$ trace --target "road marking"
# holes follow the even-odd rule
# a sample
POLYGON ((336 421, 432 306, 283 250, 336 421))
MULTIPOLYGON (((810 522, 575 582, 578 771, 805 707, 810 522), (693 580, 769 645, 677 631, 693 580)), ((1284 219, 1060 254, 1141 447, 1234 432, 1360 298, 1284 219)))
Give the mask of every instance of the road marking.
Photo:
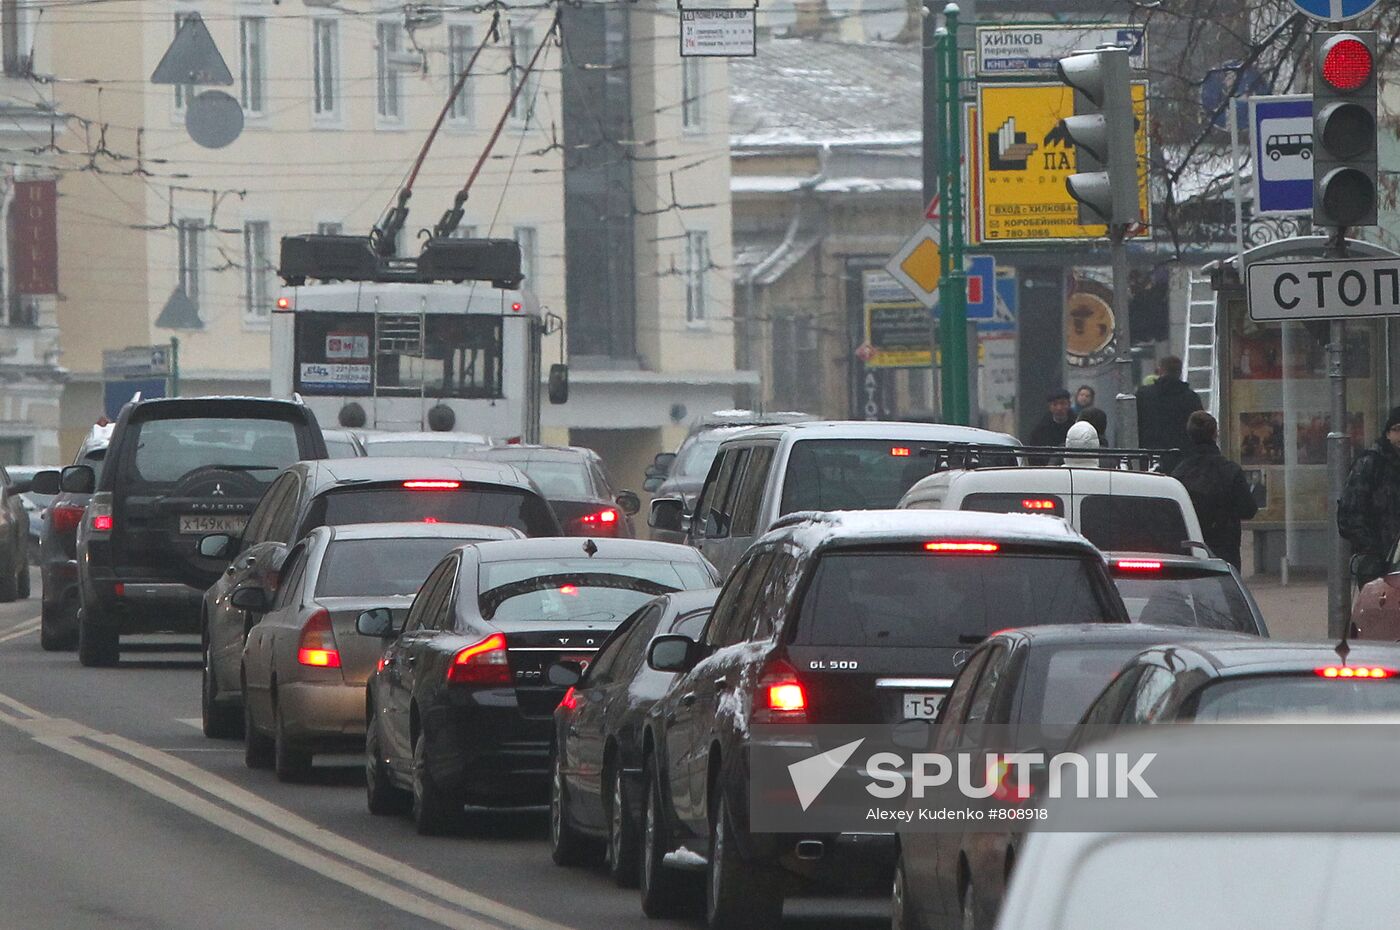
POLYGON ((552 922, 467 890, 374 851, 315 824, 185 760, 118 735, 98 733, 74 721, 50 717, 1 693, 0 704, 25 716, 18 718, 0 710, 0 721, 32 736, 35 741, 100 769, 256 845, 394 907, 456 930, 481 930, 501 926, 522 930, 571 930, 564 925, 552 922), (174 778, 221 802, 217 803, 178 785, 174 778), (123 755, 150 767, 135 764, 123 755))
POLYGON ((32 635, 40 629, 42 618, 36 617, 25 621, 7 630, 0 638, 0 644, 32 635))
POLYGON ((175 718, 177 722, 198 729, 202 731, 203 727, 202 718, 175 718))

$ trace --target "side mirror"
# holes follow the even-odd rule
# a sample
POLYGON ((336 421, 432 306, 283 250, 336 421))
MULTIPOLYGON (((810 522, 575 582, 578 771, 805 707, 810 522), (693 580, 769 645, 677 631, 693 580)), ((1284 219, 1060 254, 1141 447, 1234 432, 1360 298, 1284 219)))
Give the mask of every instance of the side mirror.
POLYGON ((615 501, 624 512, 629 516, 637 514, 640 511, 641 503, 639 496, 634 492, 630 490, 624 490, 616 495, 615 501))
POLYGON ((365 610, 356 617, 356 631, 361 635, 386 639, 395 635, 397 631, 391 609, 382 607, 365 610))
POLYGON ((232 557, 233 537, 228 534, 212 534, 200 538, 198 545, 198 552, 202 557, 214 559, 226 559, 232 557))
POLYGON ((95 489, 95 471, 88 465, 72 465, 64 468, 60 474, 60 489, 64 492, 71 493, 92 494, 95 489))
POLYGON ((569 393, 569 367, 565 364, 554 364, 550 366, 548 381, 548 397, 551 404, 563 404, 568 401, 569 393))
POLYGON ((552 685, 560 687, 572 687, 578 684, 583 675, 583 670, 579 663, 570 661, 562 661, 551 664, 546 670, 546 679, 552 685))
POLYGON ((649 493, 654 493, 659 490, 665 480, 663 476, 653 475, 645 478, 643 484, 643 489, 649 493))
POLYGON ((58 470, 52 469, 38 472, 33 477, 30 489, 33 493, 47 495, 56 495, 62 492, 60 474, 58 470))
POLYGON ((254 586, 244 586, 235 590, 231 596, 231 604, 236 608, 257 613, 266 613, 270 608, 270 603, 267 593, 263 588, 254 586))
POLYGON ((668 475, 673 465, 676 458, 676 452, 664 452, 655 454, 652 467, 663 477, 668 475))
POLYGON ((666 634, 655 637, 649 645, 647 659, 649 667, 657 671, 675 673, 684 673, 694 666, 697 653, 697 644, 688 637, 680 634, 666 634))
POLYGON ((678 498, 656 498, 651 503, 648 524, 653 528, 678 532, 685 532, 685 519, 684 502, 678 498))

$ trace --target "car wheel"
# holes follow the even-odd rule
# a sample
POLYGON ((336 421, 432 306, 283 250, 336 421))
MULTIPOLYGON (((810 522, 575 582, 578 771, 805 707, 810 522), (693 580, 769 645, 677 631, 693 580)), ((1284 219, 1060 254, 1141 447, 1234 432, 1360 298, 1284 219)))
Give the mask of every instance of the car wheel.
POLYGON ((27 555, 21 561, 17 583, 17 595, 20 600, 28 600, 31 596, 31 588, 30 567, 27 555))
POLYGON ((783 899, 770 872, 740 858, 736 842, 736 830, 728 799, 723 789, 716 786, 718 797, 712 805, 711 824, 711 849, 706 878, 706 923, 713 930, 765 930, 780 925, 783 899))
POLYGON ((649 918, 660 918, 678 916, 690 910, 691 886, 686 875, 664 864, 664 856, 670 852, 669 841, 661 813, 661 792, 658 775, 648 774, 644 808, 642 848, 639 882, 642 909, 649 918))
POLYGON ((426 755, 427 734, 420 732, 414 744, 412 815, 418 834, 426 836, 434 836, 452 833, 457 829, 462 812, 460 803, 454 802, 436 782, 428 770, 426 755))
POLYGON ((976 930, 977 926, 975 897, 973 881, 969 878, 964 887, 961 902, 961 930, 976 930))
POLYGON ((909 897, 903 850, 901 845, 896 857, 895 870, 891 899, 892 930, 918 930, 918 924, 913 914, 913 909, 909 897))
POLYGON ((562 758, 556 747, 552 754, 549 818, 551 857, 555 864, 562 866, 575 866, 585 864, 589 858, 588 840, 573 827, 568 809, 567 792, 562 771, 562 758))
POLYGON ((229 739, 239 737, 242 728, 243 720, 240 706, 218 702, 217 683, 212 666, 212 648, 206 636, 203 651, 203 662, 201 696, 202 722, 202 731, 206 737, 214 739, 229 739))
POLYGON ((91 620, 89 610, 83 608, 79 616, 78 657, 81 664, 86 667, 108 667, 117 665, 120 659, 119 634, 114 630, 99 625, 91 620))
POLYGON ((620 766, 615 763, 610 767, 610 777, 608 781, 608 833, 606 861, 610 874, 618 888, 628 888, 637 886, 640 854, 640 840, 633 810, 632 795, 620 766))
POLYGON ((243 708, 245 751, 245 765, 251 769, 266 769, 272 767, 274 760, 274 745, 273 740, 261 733, 254 724, 250 704, 247 698, 247 691, 245 682, 243 708))
POLYGON ((367 806, 370 813, 379 816, 402 813, 408 809, 409 796, 393 784, 384 759, 377 727, 371 714, 366 733, 366 780, 367 806))
POLYGON ((274 703, 273 767, 278 780, 284 782, 298 782, 306 780, 309 776, 312 768, 312 753, 297 747, 290 739, 286 732, 285 721, 279 703, 274 703))
POLYGON ((43 603, 41 610, 40 643, 43 650, 48 651, 70 651, 76 647, 77 643, 76 633, 57 629, 61 619, 62 612, 56 607, 43 603))

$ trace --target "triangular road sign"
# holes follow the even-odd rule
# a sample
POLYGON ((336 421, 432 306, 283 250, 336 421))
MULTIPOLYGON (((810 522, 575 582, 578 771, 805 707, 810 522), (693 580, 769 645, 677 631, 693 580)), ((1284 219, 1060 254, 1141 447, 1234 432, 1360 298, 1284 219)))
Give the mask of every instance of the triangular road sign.
POLYGON ((203 329, 203 324, 199 317, 198 310, 181 287, 176 287, 155 323, 157 327, 168 329, 203 329))
POLYGON ((924 212, 924 218, 927 220, 935 220, 939 219, 939 196, 935 195, 927 206, 924 212))
POLYGON ((235 82, 209 31, 197 13, 190 13, 183 21, 174 39, 151 76, 152 83, 182 85, 230 85, 235 82))

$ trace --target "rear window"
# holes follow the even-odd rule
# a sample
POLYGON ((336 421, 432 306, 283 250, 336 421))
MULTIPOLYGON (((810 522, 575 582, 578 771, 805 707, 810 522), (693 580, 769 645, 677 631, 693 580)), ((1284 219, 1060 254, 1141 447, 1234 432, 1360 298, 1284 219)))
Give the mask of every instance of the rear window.
POLYGON ((1180 553, 1188 535, 1180 504, 1169 498, 1109 495, 1088 495, 1083 498, 1080 508, 1080 532, 1100 549, 1106 551, 1180 553))
POLYGON ((1249 633, 1257 632, 1254 616, 1240 586, 1230 574, 1214 573, 1190 577, 1163 575, 1116 573, 1113 578, 1133 622, 1157 625, 1197 627, 1249 633))
POLYGON ((334 459, 359 457, 360 453, 351 439, 328 436, 324 437, 327 449, 328 457, 334 459))
POLYGON ((915 647, 965 645, 1000 629, 1043 624, 1085 623, 1118 620, 1117 611, 1109 604, 1089 559, 1066 555, 998 554, 985 556, 941 555, 918 552, 832 552, 821 557, 803 602, 797 640, 805 645, 915 647))
POLYGON ((1145 648, 1145 643, 1056 648, 1041 646, 1031 650, 1025 677, 1019 720, 1027 725, 1072 726, 1078 723, 1095 699, 1130 659, 1145 648))
MULTIPOLYGON (((801 511, 892 509, 914 483, 932 473, 938 464, 935 456, 920 456, 919 450, 943 445, 906 437, 888 439, 806 440, 795 442, 792 446, 785 474, 781 510, 783 514, 801 511)), ((984 457, 984 464, 1015 465, 1014 456, 1008 455, 1005 462, 991 461, 999 456, 984 457)))
POLYGON ((134 443, 134 475, 137 481, 152 483, 172 483, 199 468, 217 467, 227 471, 243 472, 260 483, 269 483, 282 469, 300 460, 297 427, 292 422, 270 419, 200 417, 154 419, 130 423, 128 441, 134 443))
POLYGON ((487 447, 487 443, 417 440, 404 440, 402 441, 365 442, 366 455, 370 457, 456 457, 469 456, 487 447))
POLYGON ((587 464, 582 461, 561 461, 555 460, 507 461, 524 472, 540 489, 547 498, 592 498, 598 495, 592 485, 587 464))
POLYGON ((1021 512, 1060 516, 1064 516, 1064 501, 1059 495, 1047 494, 1017 493, 975 493, 967 496, 961 504, 961 510, 968 511, 998 513, 1014 513, 1021 512))
POLYGON ((558 535, 556 521, 546 502, 533 493, 517 489, 495 486, 465 485, 455 490, 415 490, 396 485, 335 490, 322 495, 313 506, 304 529, 322 525, 336 526, 374 522, 470 523, 515 528, 532 537, 558 535))
POLYGON ((349 540, 332 542, 322 562, 317 580, 316 595, 328 597, 414 595, 432 570, 450 550, 472 540, 455 538, 410 538, 402 539, 349 540))
POLYGON ((1276 717, 1351 715, 1400 712, 1400 679, 1392 678, 1377 681, 1329 679, 1310 673, 1303 675, 1253 676, 1242 678, 1219 680, 1205 687, 1197 699, 1197 708, 1193 718, 1200 722, 1276 717))
POLYGON ((619 622, 656 596, 677 591, 703 588, 712 585, 707 573, 697 564, 648 560, 590 559, 527 560, 481 564, 479 606, 483 617, 497 622, 515 620, 554 620, 619 622))

